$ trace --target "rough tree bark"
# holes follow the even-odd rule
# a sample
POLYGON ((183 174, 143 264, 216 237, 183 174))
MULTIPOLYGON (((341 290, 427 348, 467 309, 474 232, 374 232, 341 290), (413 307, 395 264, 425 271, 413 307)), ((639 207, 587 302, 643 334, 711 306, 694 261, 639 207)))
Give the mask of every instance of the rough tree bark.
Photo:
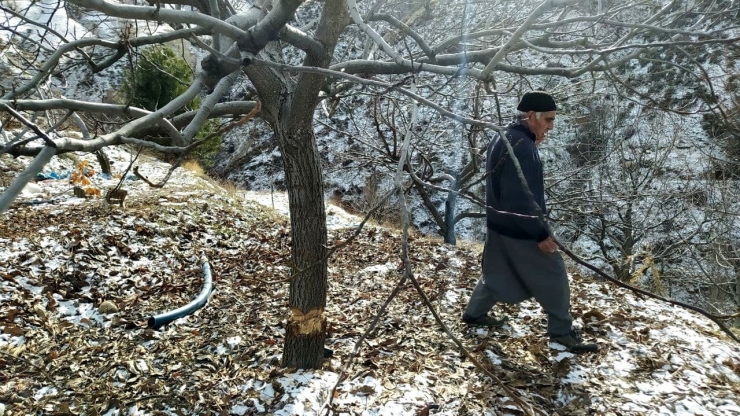
MULTIPOLYGON (((281 77, 281 96, 275 120, 271 123, 282 154, 290 207, 292 247, 291 258, 291 275, 289 305, 291 313, 288 319, 283 359, 283 365, 289 367, 318 368, 322 365, 326 327, 326 319, 324 315, 327 287, 327 260, 326 256, 327 234, 321 161, 316 142, 313 127, 313 113, 319 102, 319 92, 325 82, 324 76, 304 72, 293 86, 286 77, 281 77)), ((349 22, 347 9, 344 0, 328 0, 324 6, 315 37, 325 47, 321 54, 308 52, 304 62, 305 66, 328 67, 336 44, 340 35, 349 22)), ((256 87, 260 90, 259 80, 254 79, 256 87)))
POLYGON ((286 338, 282 365, 289 367, 319 368, 322 363, 327 320, 323 314, 326 302, 327 282, 327 263, 326 254, 327 234, 321 164, 312 125, 306 125, 280 127, 276 133, 284 161, 284 168, 290 208, 292 246, 291 259, 293 279, 290 284, 289 304, 291 312, 286 329, 286 338))
MULTIPOLYGON (((262 117, 270 124, 281 151, 289 200, 292 244, 291 251, 291 272, 289 306, 290 311, 287 321, 283 363, 285 367, 318 368, 322 365, 326 330, 325 308, 327 285, 327 234, 321 161, 313 128, 313 114, 319 102, 319 93, 326 83, 325 75, 305 72, 294 78, 273 68, 249 64, 246 58, 243 70, 255 87, 262 104, 262 117)), ((303 65, 308 67, 327 68, 331 61, 337 41, 349 22, 345 0, 328 0, 325 4, 312 40, 305 39, 302 48, 306 54, 303 65)), ((271 24, 279 30, 279 25, 264 17, 255 8, 250 15, 236 16, 231 22, 245 30, 271 24)), ((233 63, 212 55, 202 63, 210 78, 217 78, 236 69, 233 63)), ((259 52, 272 39, 268 36, 249 36, 236 42, 240 50, 249 57, 259 52)), ((275 3, 273 14, 284 19, 289 18, 301 2, 296 0, 275 3)), ((221 50, 234 59, 236 54, 231 44, 223 44, 221 50)))

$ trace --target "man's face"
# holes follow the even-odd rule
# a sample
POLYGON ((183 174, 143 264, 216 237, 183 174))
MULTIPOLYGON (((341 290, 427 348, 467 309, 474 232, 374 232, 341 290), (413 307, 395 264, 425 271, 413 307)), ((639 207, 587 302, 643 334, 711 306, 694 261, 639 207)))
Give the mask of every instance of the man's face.
POLYGON ((553 128, 556 115, 556 111, 545 112, 541 113, 539 118, 536 117, 536 113, 533 111, 527 112, 527 125, 531 132, 535 134, 536 137, 535 144, 538 145, 544 141, 546 133, 553 128))

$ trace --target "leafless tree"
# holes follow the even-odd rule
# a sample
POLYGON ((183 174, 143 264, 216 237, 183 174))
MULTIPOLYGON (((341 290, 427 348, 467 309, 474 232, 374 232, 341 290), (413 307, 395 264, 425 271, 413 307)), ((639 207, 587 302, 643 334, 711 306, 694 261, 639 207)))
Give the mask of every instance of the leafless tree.
MULTIPOLYGON (((360 210, 373 206, 384 189, 389 187, 389 175, 383 173, 393 171, 401 158, 401 142, 408 131, 414 137, 408 157, 403 166, 408 175, 411 192, 418 196, 424 209, 414 213, 415 223, 422 228, 430 224, 443 238, 446 243, 455 244, 457 239, 456 224, 467 218, 484 218, 484 206, 479 206, 477 211, 459 207, 459 199, 469 198, 479 203, 483 197, 481 169, 488 137, 480 127, 452 123, 433 112, 420 112, 420 121, 412 128, 404 111, 408 104, 402 100, 374 96, 366 102, 369 109, 365 120, 348 122, 342 131, 360 151, 346 153, 339 151, 337 161, 351 170, 363 165, 366 171, 373 172, 364 179, 364 186, 341 186, 334 193, 339 202, 360 210)), ((476 96, 455 98, 451 106, 461 106, 468 99, 473 107, 473 119, 483 120, 480 116, 481 100, 476 96)), ((397 202, 392 199, 387 202, 388 207, 378 213, 380 219, 398 220, 397 202)))
POLYGON ((550 200, 554 208, 552 213, 564 238, 577 243, 581 254, 593 261, 607 266, 618 279, 646 288, 658 294, 682 299, 720 313, 734 311, 737 307, 734 291, 735 277, 732 260, 732 238, 739 201, 725 182, 710 178, 711 160, 694 147, 702 144, 687 142, 688 132, 682 117, 644 109, 637 119, 625 118, 618 104, 611 113, 589 112, 580 128, 582 134, 569 149, 572 165, 560 163, 561 171, 551 177, 550 200), (725 269, 717 267, 720 257, 725 269), (605 134, 604 129, 613 133, 605 134))
MULTIPOLYGON (((239 12, 227 0, 173 1, 125 4, 102 0, 73 0, 45 3, 21 3, 17 11, 10 2, 3 2, 5 51, 12 51, 19 75, 0 97, 3 125, 20 122, 30 132, 5 136, 1 153, 36 157, 32 165, 0 196, 0 211, 5 210, 28 180, 55 155, 74 151, 93 152, 108 146, 130 143, 177 155, 188 151, 198 130, 209 117, 248 113, 261 103, 260 115, 270 126, 281 150, 290 205, 293 250, 288 322, 283 365, 314 368, 321 365, 326 325, 327 245, 322 168, 314 131, 314 113, 322 99, 329 108, 353 89, 415 101, 453 121, 493 129, 497 124, 475 119, 471 110, 459 110, 441 98, 440 87, 457 77, 475 80, 490 91, 520 90, 543 87, 565 98, 575 86, 604 78, 624 86, 641 104, 652 104, 639 85, 628 78, 628 65, 641 58, 659 59, 662 50, 687 46, 703 47, 738 42, 731 18, 738 12, 733 1, 701 1, 691 2, 639 0, 623 2, 574 0, 462 2, 456 0, 382 1, 358 6, 355 0, 302 1, 298 0, 258 0, 239 12), (85 65, 91 75, 127 57, 135 48, 180 39, 192 41, 207 51, 187 92, 152 112, 117 104, 104 104, 64 98, 65 71, 85 65), (48 112, 60 110, 64 114, 110 114, 128 118, 125 123, 86 139, 75 138, 53 125, 40 127, 48 112), (52 27, 53 14, 77 14, 100 20, 96 32, 83 37, 73 31, 52 27), (173 30, 130 33, 101 30, 116 18, 134 20, 137 28, 167 23, 173 30), (254 101, 219 102, 236 82, 247 82, 255 93, 254 101), (141 138, 141 131, 157 126, 170 135, 170 143, 157 143, 141 138), (187 115, 172 116, 206 89, 201 108, 187 115), (47 21, 34 21, 30 12, 45 6, 47 21), (406 87, 412 74, 420 88, 415 93, 406 87)), ((686 63, 685 72, 702 71, 702 62, 686 63)), ((712 103, 698 106, 700 111, 711 109, 712 103)))

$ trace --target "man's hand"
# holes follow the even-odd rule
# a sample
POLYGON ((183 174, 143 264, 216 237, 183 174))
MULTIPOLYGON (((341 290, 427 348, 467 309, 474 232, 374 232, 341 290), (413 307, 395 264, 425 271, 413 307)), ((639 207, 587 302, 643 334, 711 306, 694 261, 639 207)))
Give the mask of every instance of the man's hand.
POLYGON ((544 252, 549 253, 553 253, 557 251, 558 247, 554 240, 553 241, 552 237, 547 237, 546 239, 539 243, 538 244, 539 248, 544 252))

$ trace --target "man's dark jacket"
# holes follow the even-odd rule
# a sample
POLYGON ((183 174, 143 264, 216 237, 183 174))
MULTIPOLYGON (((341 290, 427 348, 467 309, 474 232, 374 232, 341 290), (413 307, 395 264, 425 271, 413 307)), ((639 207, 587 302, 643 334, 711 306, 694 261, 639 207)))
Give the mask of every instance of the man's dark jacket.
POLYGON ((486 167, 488 174, 486 182, 487 225, 489 229, 511 238, 533 240, 541 242, 549 236, 546 226, 539 218, 526 218, 509 215, 501 212, 508 212, 536 217, 547 214, 545 204, 543 170, 535 143, 535 135, 518 120, 507 126, 504 139, 497 133, 488 147, 486 167), (520 180, 515 166, 509 155, 503 140, 509 141, 520 164, 536 206, 532 202, 520 180))

